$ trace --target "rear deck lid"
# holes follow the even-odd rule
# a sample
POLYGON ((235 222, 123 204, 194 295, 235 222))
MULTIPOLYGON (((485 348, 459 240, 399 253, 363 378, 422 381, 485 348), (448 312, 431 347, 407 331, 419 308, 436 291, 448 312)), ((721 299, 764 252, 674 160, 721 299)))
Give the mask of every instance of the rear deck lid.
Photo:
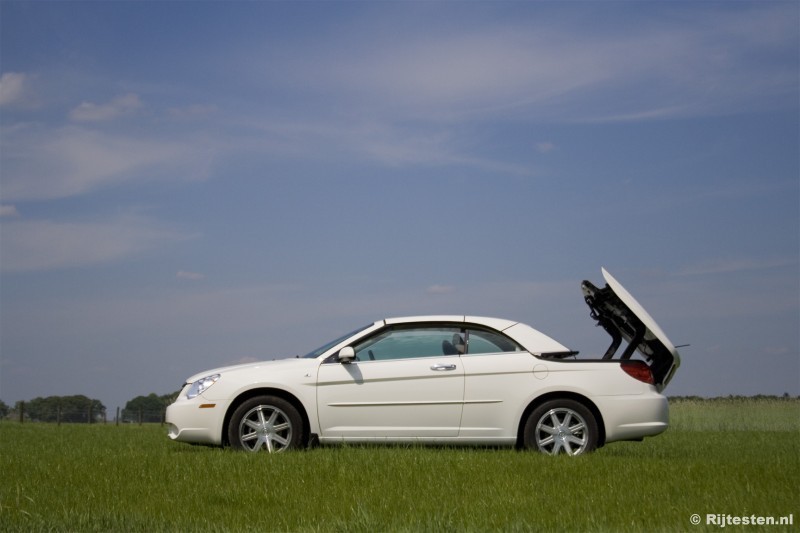
POLYGON ((676 349, 655 321, 627 290, 606 270, 601 270, 606 283, 605 288, 599 288, 588 281, 584 281, 581 286, 587 304, 590 308, 592 317, 612 336, 612 342, 603 358, 612 360, 620 347, 623 339, 628 345, 618 357, 623 360, 629 359, 637 350, 651 368, 656 386, 660 392, 666 387, 680 364, 680 357, 676 349))

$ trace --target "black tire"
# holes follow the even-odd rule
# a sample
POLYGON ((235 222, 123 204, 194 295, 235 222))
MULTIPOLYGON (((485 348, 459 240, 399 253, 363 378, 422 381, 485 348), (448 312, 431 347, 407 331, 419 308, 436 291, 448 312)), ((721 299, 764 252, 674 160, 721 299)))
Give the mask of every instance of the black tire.
POLYGON ((231 417, 228 427, 228 435, 229 443, 233 448, 251 452, 266 451, 272 453, 299 448, 304 441, 302 417, 296 408, 289 402, 280 397, 265 395, 252 398, 238 406, 231 417))
POLYGON ((523 434, 523 443, 524 447, 552 455, 563 453, 570 455, 579 455, 596 450, 599 434, 597 420, 590 410, 578 401, 567 399, 554 399, 544 403, 533 410, 526 421, 523 434))

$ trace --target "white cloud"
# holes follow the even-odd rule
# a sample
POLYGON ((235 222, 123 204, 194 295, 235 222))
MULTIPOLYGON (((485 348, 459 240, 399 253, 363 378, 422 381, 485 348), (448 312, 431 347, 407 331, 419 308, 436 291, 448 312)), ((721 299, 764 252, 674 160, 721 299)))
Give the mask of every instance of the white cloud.
POLYGON ((189 236, 163 227, 151 219, 138 215, 123 215, 89 222, 65 222, 46 220, 23 220, 4 223, 2 240, 0 244, 2 251, 2 270, 9 272, 39 271, 99 264, 120 260, 155 247, 189 238, 189 236))
POLYGON ((177 118, 189 118, 204 117, 212 114, 218 111, 217 107, 213 105, 206 105, 196 104, 183 107, 174 107, 167 110, 170 117, 177 118))
POLYGON ((205 275, 201 273, 194 272, 181 270, 176 273, 176 278, 183 280, 193 281, 197 281, 205 279, 205 275))
POLYGON ((434 295, 449 294, 455 292, 456 288, 451 285, 445 285, 435 284, 427 287, 426 292, 428 294, 434 295))
POLYGON ((744 258, 716 260, 687 266, 677 272, 677 276, 696 276, 711 275, 764 270, 796 265, 799 263, 797 258, 775 258, 744 258))
POLYGON ((290 122, 247 119, 236 124, 240 130, 248 131, 248 136, 236 144, 237 149, 275 153, 283 156, 304 157, 311 153, 316 157, 355 157, 391 166, 413 165, 473 167, 497 173, 521 176, 531 175, 535 172, 527 166, 474 155, 474 146, 478 141, 465 134, 449 131, 433 126, 419 125, 415 128, 406 128, 386 122, 370 121, 343 123, 339 121, 307 121, 297 120, 290 122))
MULTIPOLYGON (((458 120, 489 117, 512 119, 528 116, 569 121, 654 120, 674 117, 739 112, 743 109, 795 105, 797 85, 796 64, 790 57, 796 41, 796 7, 782 4, 737 10, 694 9, 690 18, 678 7, 672 17, 634 17, 623 31, 577 16, 536 24, 529 18, 491 22, 469 29, 429 32, 414 31, 414 39, 397 38, 411 31, 400 22, 388 33, 378 24, 371 36, 368 50, 357 40, 336 40, 339 35, 320 35, 321 43, 286 57, 270 56, 270 63, 284 75, 276 78, 273 68, 259 82, 271 85, 282 83, 309 92, 311 87, 323 87, 326 101, 333 97, 340 103, 407 120, 458 120)), ((251 73, 265 72, 253 68, 252 62, 246 65, 251 73)), ((260 49, 258 54, 273 53, 260 49)))
POLYGON ((14 217, 19 215, 18 211, 14 205, 0 205, 0 218, 9 217, 14 217))
POLYGON ((82 122, 94 122, 110 120, 119 116, 131 113, 140 108, 142 105, 138 95, 131 93, 118 96, 109 102, 102 104, 96 104, 89 102, 84 102, 72 110, 69 115, 71 120, 82 122))
POLYGON ((8 72, 0 75, 0 106, 15 104, 23 100, 27 77, 25 73, 8 72))
POLYGON ((536 151, 543 154, 548 153, 552 151, 556 148, 555 144, 549 141, 544 141, 536 144, 536 151))
POLYGON ((204 177, 211 151, 200 143, 192 144, 153 138, 144 139, 97 131, 78 126, 71 126, 50 130, 33 126, 27 127, 9 128, 3 139, 3 197, 8 200, 36 200, 62 198, 83 194, 108 185, 125 181, 161 178, 191 178, 204 177))
POLYGON ((327 80, 321 86, 338 88, 345 94, 356 96, 360 102, 373 103, 384 109, 405 114, 412 110, 417 116, 449 118, 502 113, 518 108, 541 103, 579 88, 595 84, 612 76, 608 57, 601 61, 603 50, 587 51, 583 46, 567 41, 556 32, 535 32, 504 26, 471 33, 441 35, 431 38, 402 43, 378 41, 370 52, 354 54, 352 50, 334 48, 322 64, 308 65, 300 69, 286 69, 295 72, 314 72, 314 76, 327 80))

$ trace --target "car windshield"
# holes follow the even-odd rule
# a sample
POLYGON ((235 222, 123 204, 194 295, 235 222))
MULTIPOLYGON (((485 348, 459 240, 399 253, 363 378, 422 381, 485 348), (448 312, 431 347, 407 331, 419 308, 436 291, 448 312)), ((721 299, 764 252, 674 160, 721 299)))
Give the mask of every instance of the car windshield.
POLYGON ((348 338, 372 326, 374 324, 369 324, 348 333, 337 338, 314 350, 303 356, 303 358, 315 358, 319 356, 334 346, 338 344, 348 338))

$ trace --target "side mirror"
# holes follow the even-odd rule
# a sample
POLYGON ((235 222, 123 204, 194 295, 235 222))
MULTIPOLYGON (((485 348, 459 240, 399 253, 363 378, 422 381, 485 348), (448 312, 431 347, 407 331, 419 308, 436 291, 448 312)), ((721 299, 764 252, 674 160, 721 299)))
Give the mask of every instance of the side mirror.
POLYGON ((353 347, 349 346, 343 348, 339 351, 338 358, 339 362, 343 364, 349 364, 354 361, 356 357, 355 352, 353 347))

